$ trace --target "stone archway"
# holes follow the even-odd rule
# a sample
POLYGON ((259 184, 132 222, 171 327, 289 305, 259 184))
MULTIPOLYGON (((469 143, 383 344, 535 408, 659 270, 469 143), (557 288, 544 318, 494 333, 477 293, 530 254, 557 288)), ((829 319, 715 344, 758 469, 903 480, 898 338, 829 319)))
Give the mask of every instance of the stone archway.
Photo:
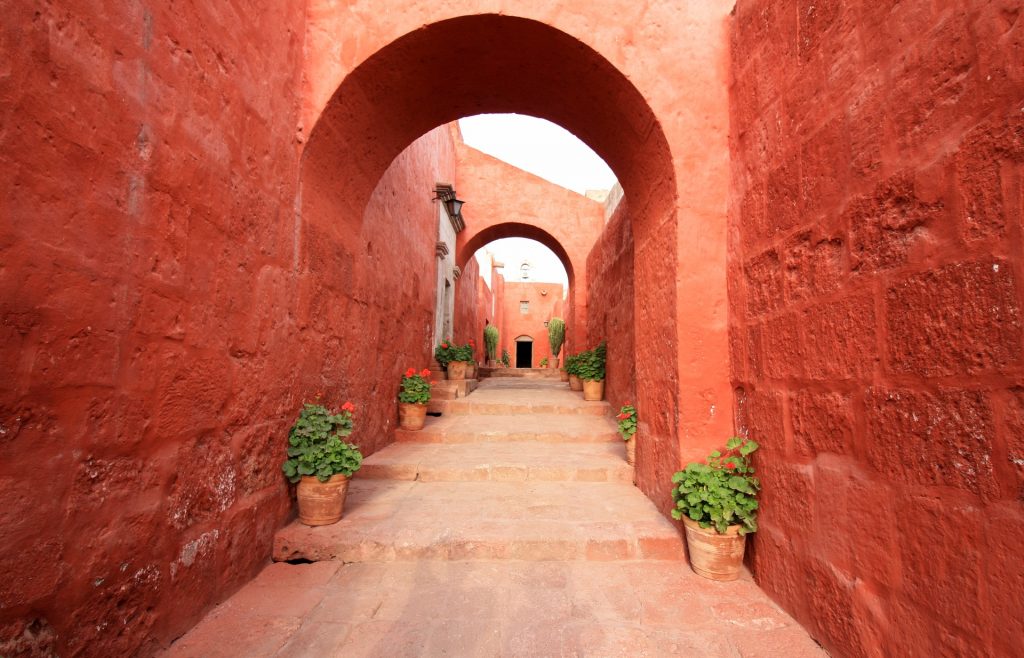
MULTIPOLYGON (((724 203, 728 172, 722 167, 709 174, 707 161, 692 158, 675 161, 662 122, 638 88, 605 56, 575 36, 538 20, 495 13, 439 19, 383 44, 343 76, 312 129, 302 157, 299 204, 304 260, 302 277, 327 275, 318 259, 305 256, 324 252, 323 244, 339 244, 359 226, 366 203, 387 166, 409 144, 432 128, 463 116, 489 112, 517 112, 548 119, 570 130, 594 149, 616 173, 628 199, 628 219, 635 246, 634 338, 638 405, 650 410, 644 428, 650 438, 648 458, 641 463, 640 484, 664 509, 668 502, 668 477, 680 463, 680 437, 685 436, 690 449, 714 441, 732 426, 726 414, 714 415, 715 406, 725 407, 730 397, 726 351, 724 203), (693 179, 722 192, 718 212, 688 207, 696 198, 703 204, 707 195, 698 185, 686 203, 680 203, 677 174, 692 169, 693 179), (681 240, 678 225, 679 211, 693 211, 687 220, 701 224, 699 239, 681 240), (678 262, 689 255, 711 262, 696 267, 696 274, 679 275, 678 262), (680 364, 679 336, 693 340, 685 369, 680 364), (682 379, 701 390, 681 395, 682 379), (688 279, 695 287, 680 295, 679 281, 688 279), (709 424, 719 428, 706 436, 709 424)), ((724 128, 715 133, 724 140, 724 128)))

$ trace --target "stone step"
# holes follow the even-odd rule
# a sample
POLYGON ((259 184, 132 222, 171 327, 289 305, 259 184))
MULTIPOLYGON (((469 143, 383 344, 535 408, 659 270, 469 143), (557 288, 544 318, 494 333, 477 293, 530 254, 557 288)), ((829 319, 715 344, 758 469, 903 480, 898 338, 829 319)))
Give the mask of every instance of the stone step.
POLYGON ((421 443, 398 443, 390 445, 368 457, 363 463, 357 477, 361 479, 380 479, 432 481, 576 481, 632 483, 634 470, 625 461, 625 451, 621 441, 617 443, 582 443, 561 445, 534 443, 470 443, 449 445, 421 443))
POLYGON ((478 368, 478 377, 535 379, 550 380, 550 379, 559 380, 560 374, 558 369, 544 368, 506 368, 502 367, 494 368, 483 366, 478 368))
POLYGON ((581 394, 570 390, 559 382, 539 382, 484 380, 471 398, 457 400, 453 402, 439 398, 430 411, 444 414, 509 415, 550 414, 573 415, 611 416, 615 413, 606 401, 592 402, 584 401, 581 394))
POLYGON ((329 526, 309 527, 293 522, 275 534, 273 560, 340 560, 346 562, 385 562, 423 559, 438 560, 683 560, 684 552, 680 535, 639 490, 628 484, 577 482, 428 482, 361 479, 357 476, 350 485, 343 520, 329 526))
POLYGON ((464 379, 460 380, 433 380, 434 384, 431 387, 431 399, 449 400, 460 398, 464 398, 477 389, 479 382, 475 379, 464 379))
POLYGON ((396 442, 437 443, 524 442, 537 441, 552 443, 583 443, 622 442, 615 425, 607 418, 580 414, 571 416, 555 414, 509 415, 455 415, 436 417, 427 417, 423 430, 414 431, 395 429, 396 442))

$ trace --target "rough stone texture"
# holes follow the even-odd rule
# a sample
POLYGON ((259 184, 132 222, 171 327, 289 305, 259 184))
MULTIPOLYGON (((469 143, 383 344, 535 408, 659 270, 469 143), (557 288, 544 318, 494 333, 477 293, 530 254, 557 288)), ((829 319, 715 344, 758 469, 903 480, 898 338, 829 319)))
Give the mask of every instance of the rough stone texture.
POLYGON ((1022 197, 1024 176, 1023 61, 1024 21, 1018 2, 787 2, 740 0, 733 25, 731 110, 733 186, 730 205, 729 286, 733 357, 744 361, 731 367, 738 427, 764 445, 758 457, 764 488, 762 526, 750 547, 754 578, 835 656, 908 655, 1016 655, 1024 652, 1024 603, 1007 595, 1021 578, 1013 545, 1024 541, 1022 420, 1024 371, 1022 197), (993 580, 1005 568, 1006 582, 993 580))

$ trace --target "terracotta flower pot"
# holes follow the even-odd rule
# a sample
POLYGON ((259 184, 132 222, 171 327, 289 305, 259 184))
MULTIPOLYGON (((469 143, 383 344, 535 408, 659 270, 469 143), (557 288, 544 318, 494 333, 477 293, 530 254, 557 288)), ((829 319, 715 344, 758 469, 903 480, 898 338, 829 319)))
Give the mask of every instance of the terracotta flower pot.
POLYGON ((477 364, 474 362, 469 362, 467 367, 466 376, 467 379, 476 379, 477 375, 477 364))
POLYGON ((604 380, 590 381, 592 380, 584 380, 582 383, 584 401, 599 401, 603 399, 604 391, 604 380))
POLYGON ((349 478, 342 474, 335 474, 326 482, 321 482, 316 476, 303 476, 297 486, 297 494, 299 517, 301 523, 311 526, 317 526, 333 524, 342 518, 345 499, 349 482, 349 478))
POLYGON ((570 378, 570 376, 564 369, 560 369, 560 378, 562 382, 568 382, 570 378))
POLYGON ((691 567, 697 574, 709 579, 721 581, 737 580, 742 566, 745 546, 745 536, 739 535, 740 525, 730 526, 725 534, 719 534, 713 526, 703 530, 697 522, 684 516, 683 519, 691 567))
POLYGON ((553 359, 549 359, 548 367, 553 369, 557 369, 559 366, 559 359, 557 358, 551 358, 553 359))
POLYGON ((577 375, 570 374, 568 378, 569 384, 570 389, 574 391, 582 391, 583 389, 582 382, 577 375))
POLYGON ((629 465, 635 465, 636 435, 635 435, 625 442, 626 446, 626 460, 629 465))
POLYGON ((461 380, 466 379, 466 373, 468 365, 466 362, 458 361, 453 361, 448 363, 447 370, 449 380, 461 380))
POLYGON ((418 403, 399 403, 400 428, 407 430, 420 430, 424 427, 428 404, 418 403))

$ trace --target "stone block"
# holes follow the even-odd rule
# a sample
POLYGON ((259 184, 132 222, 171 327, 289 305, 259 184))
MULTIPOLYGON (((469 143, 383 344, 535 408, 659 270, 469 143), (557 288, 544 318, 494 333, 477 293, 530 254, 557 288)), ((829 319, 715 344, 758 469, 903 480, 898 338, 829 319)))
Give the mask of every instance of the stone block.
POLYGON ((790 414, 792 423, 795 449, 798 454, 805 457, 813 457, 822 453, 852 454, 854 449, 853 442, 854 438, 853 417, 850 397, 845 394, 833 392, 821 392, 810 390, 800 390, 793 395, 790 405, 790 414))
POLYGON ((979 507, 921 496, 902 498, 898 501, 901 511, 899 551, 902 567, 900 588, 909 600, 924 610, 931 612, 934 619, 956 620, 955 624, 977 638, 983 635, 981 579, 985 562, 983 537, 985 516, 979 507))
POLYGON ((871 295, 861 294, 829 303, 811 307, 801 315, 804 331, 802 356, 807 377, 811 379, 829 381, 860 378, 871 375, 877 355, 874 305, 871 295))
POLYGON ((1016 284, 1010 264, 1005 260, 993 258, 984 261, 953 264, 907 277, 891 285, 886 292, 885 305, 888 334, 886 344, 889 367, 895 373, 918 373, 930 377, 998 371, 1019 364, 1022 356, 1022 321, 1016 284))
POLYGON ((800 316, 795 313, 789 313, 774 318, 762 324, 759 329, 761 361, 765 375, 772 378, 783 379, 800 376, 805 372, 805 360, 800 348, 800 316))
POLYGON ((826 295, 838 289, 845 277, 843 240, 837 237, 829 238, 815 238, 810 230, 798 234, 787 241, 783 247, 783 258, 784 288, 786 300, 790 302, 826 295))
POLYGON ((941 201, 927 202, 919 198, 915 188, 913 176, 908 172, 901 172, 878 184, 873 193, 854 198, 844 214, 850 228, 851 251, 850 253, 852 272, 869 274, 907 264, 914 249, 927 242, 928 231, 947 217, 941 201))
POLYGON ((868 461, 874 469, 892 481, 915 485, 932 485, 953 487, 985 497, 994 496, 996 489, 992 465, 992 446, 995 430, 993 415, 987 395, 981 391, 959 390, 933 392, 904 389, 870 388, 866 394, 865 405, 867 423, 866 450, 868 461))
POLYGON ((782 273, 779 256, 775 250, 771 249, 752 259, 748 263, 745 269, 747 300, 747 311, 752 316, 760 316, 775 310, 783 303, 782 284, 782 273))

